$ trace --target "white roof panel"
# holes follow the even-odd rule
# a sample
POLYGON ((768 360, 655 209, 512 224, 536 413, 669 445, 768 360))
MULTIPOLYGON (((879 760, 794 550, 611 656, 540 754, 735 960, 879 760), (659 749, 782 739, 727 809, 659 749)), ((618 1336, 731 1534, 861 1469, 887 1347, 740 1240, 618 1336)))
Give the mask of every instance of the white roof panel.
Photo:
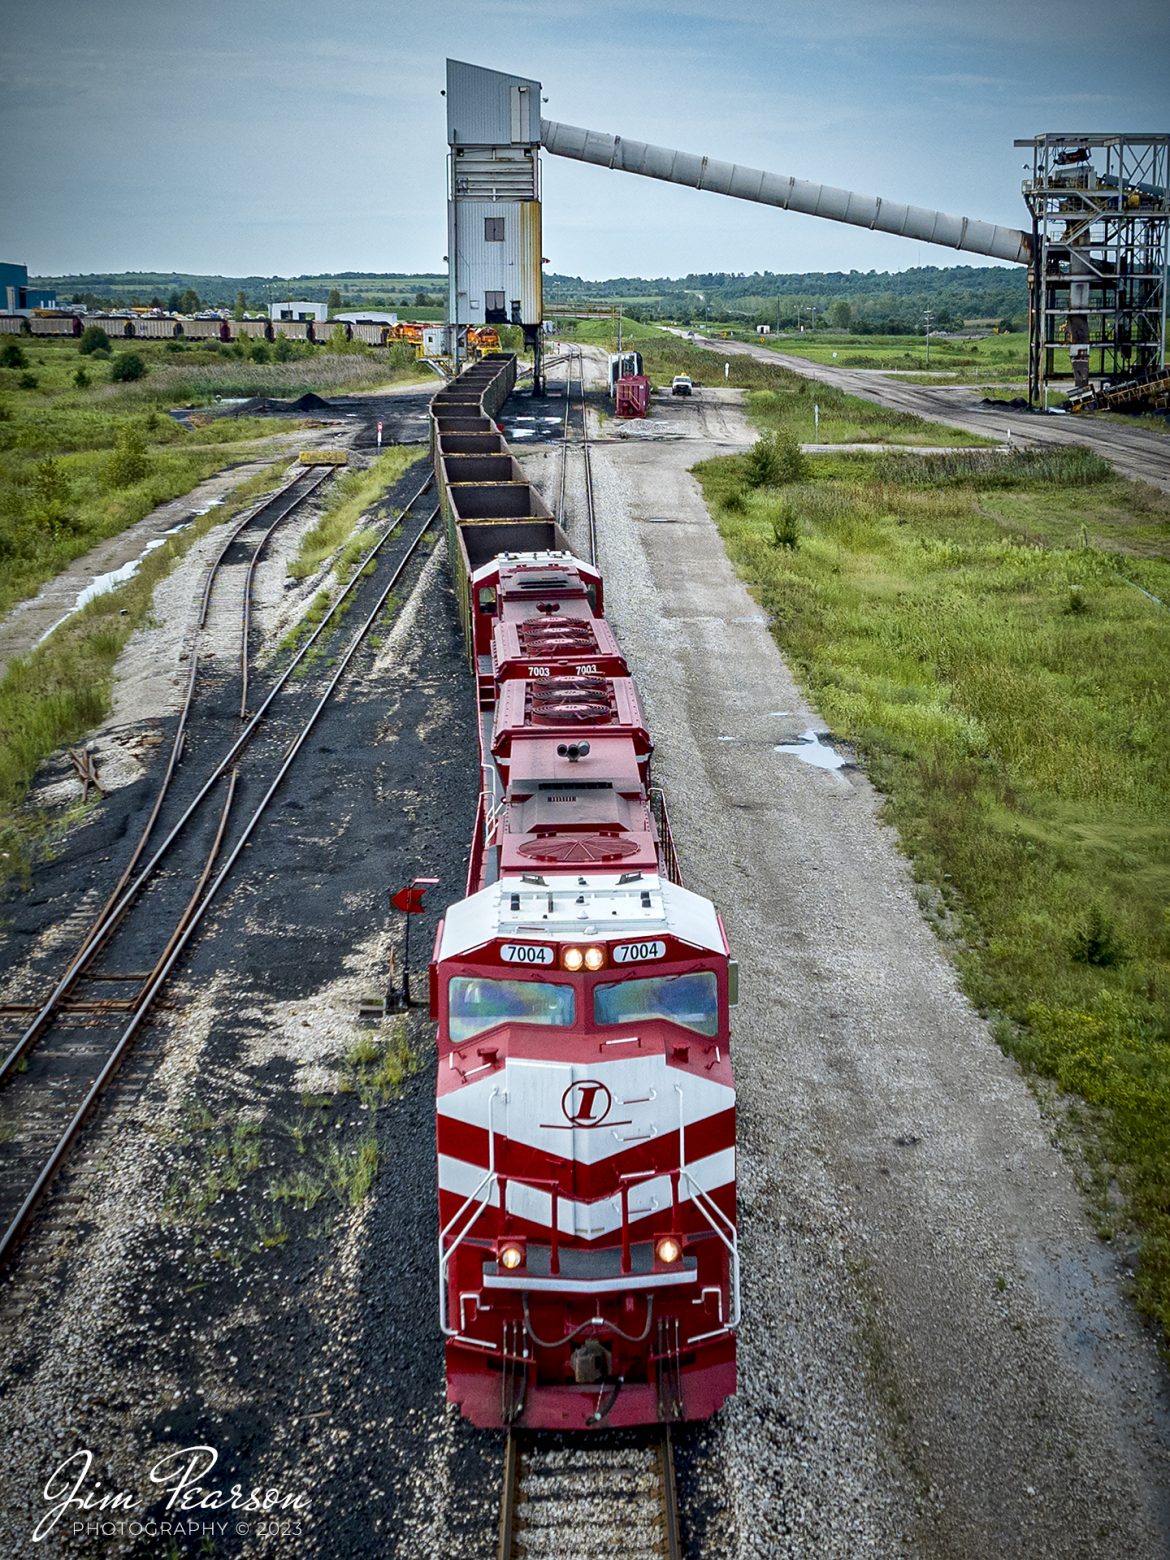
POLYGON ((670 935, 696 947, 722 953, 724 942, 713 903, 696 894, 654 874, 569 874, 542 879, 537 876, 504 879, 451 906, 446 913, 439 957, 460 957, 496 938, 542 941, 670 935))

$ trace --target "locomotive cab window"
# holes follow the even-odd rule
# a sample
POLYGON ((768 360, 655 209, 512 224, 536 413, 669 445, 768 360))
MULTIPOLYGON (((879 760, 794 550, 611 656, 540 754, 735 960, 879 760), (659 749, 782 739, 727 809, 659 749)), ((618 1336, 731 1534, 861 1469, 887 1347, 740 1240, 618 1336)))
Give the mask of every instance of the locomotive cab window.
POLYGON ((478 596, 478 608, 481 614, 494 614, 496 610, 496 592, 494 587, 486 586, 479 589, 478 596))
POLYGON ((660 1020, 672 1023, 704 1035, 715 1036, 719 1029, 718 989, 714 971, 699 971, 689 973, 656 976, 597 985, 594 989, 594 1020, 597 1025, 627 1025, 641 1021, 660 1020))
POLYGON ((461 1044, 488 1030, 507 1023, 567 1027, 575 1022, 575 994, 572 986, 538 981, 523 981, 457 976, 451 978, 448 988, 448 1027, 451 1043, 461 1044))

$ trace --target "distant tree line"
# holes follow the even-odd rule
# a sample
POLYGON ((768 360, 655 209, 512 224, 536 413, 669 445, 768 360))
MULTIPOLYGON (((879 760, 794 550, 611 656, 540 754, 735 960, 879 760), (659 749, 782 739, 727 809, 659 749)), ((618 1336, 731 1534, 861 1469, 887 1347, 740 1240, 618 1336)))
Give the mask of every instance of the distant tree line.
MULTIPOLYGON (((1021 267, 925 266, 899 272, 695 273, 679 278, 617 277, 598 282, 554 273, 545 277, 545 301, 568 304, 586 299, 620 301, 629 316, 647 321, 672 320, 693 323, 769 324, 774 328, 823 325, 865 333, 902 333, 922 330, 924 310, 930 309, 935 329, 953 329, 972 319, 1027 325, 1026 277, 1021 267)), ((447 284, 441 275, 339 272, 332 276, 231 277, 152 273, 117 273, 33 278, 33 285, 56 289, 58 296, 93 308, 147 305, 193 314, 201 307, 227 308, 240 315, 290 296, 327 304, 330 313, 353 308, 443 310, 447 284)))
POLYGON ((627 314, 643 320, 671 319, 698 322, 769 324, 774 328, 820 324, 867 333, 902 333, 923 329, 922 311, 930 309, 934 329, 956 329, 968 320, 981 319, 1027 325, 1026 275, 1021 267, 948 267, 917 267, 903 272, 773 273, 694 273, 682 278, 614 278, 600 283, 553 275, 546 280, 546 296, 567 304, 577 298, 638 300, 624 305, 627 314))

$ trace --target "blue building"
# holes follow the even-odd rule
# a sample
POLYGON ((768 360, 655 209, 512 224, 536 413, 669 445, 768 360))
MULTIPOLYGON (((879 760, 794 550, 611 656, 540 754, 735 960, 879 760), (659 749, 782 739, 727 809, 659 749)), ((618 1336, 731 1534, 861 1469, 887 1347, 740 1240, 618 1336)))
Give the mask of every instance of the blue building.
POLYGON ((0 312, 11 313, 28 310, 57 308, 57 299, 55 293, 29 288, 27 266, 10 263, 0 262, 0 312))

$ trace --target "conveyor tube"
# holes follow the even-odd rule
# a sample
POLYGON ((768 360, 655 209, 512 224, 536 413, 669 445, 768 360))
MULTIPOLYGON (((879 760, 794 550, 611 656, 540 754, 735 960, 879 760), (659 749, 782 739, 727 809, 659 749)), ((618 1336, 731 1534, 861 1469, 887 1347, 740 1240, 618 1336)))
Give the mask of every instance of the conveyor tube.
POLYGON ((1031 259, 1031 238, 1021 230, 886 200, 807 181, 549 121, 541 121, 543 149, 555 155, 871 229, 1026 265, 1031 259))

